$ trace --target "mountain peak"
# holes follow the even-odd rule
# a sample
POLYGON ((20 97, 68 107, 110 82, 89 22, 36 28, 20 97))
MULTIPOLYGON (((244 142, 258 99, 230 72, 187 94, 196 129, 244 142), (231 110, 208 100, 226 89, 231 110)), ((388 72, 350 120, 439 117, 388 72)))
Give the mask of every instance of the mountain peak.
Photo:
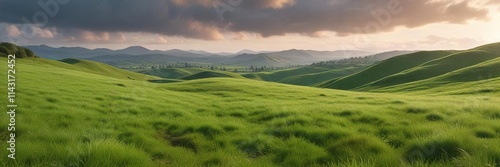
POLYGON ((258 54, 258 52, 251 50, 247 49, 243 49, 245 50, 242 50, 236 53, 237 54, 258 54))
POLYGON ((146 48, 141 46, 132 46, 128 47, 124 49, 121 50, 145 50, 149 51, 150 50, 146 48))
POLYGON ((172 50, 167 50, 167 52, 188 52, 183 50, 177 49, 170 49, 172 50))

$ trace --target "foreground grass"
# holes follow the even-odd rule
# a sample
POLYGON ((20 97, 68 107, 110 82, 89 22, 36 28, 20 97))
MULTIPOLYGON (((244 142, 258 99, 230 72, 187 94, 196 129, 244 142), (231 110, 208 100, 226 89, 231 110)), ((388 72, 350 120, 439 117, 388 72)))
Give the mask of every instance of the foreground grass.
MULTIPOLYGON (((68 65, 61 62, 40 63, 39 59, 18 60, 17 88, 18 96, 16 160, 7 159, 7 149, 0 149, 0 165, 5 166, 461 166, 498 166, 500 162, 500 97, 479 95, 470 96, 428 96, 424 95, 410 96, 391 94, 361 93, 295 86, 242 79, 223 78, 197 80, 166 84, 157 84, 143 81, 98 75, 74 68, 59 68, 68 65)), ((0 139, 8 141, 6 130, 8 119, 2 116, 0 139)), ((6 90, 5 80, 1 80, 0 89, 6 90)), ((5 106, 7 100, 2 96, 0 105, 5 106)), ((6 72, 6 65, 1 65, 0 69, 6 72)), ((0 62, 6 62, 5 58, 0 58, 0 62)), ((6 77, 4 73, 0 73, 0 77, 6 77)), ((6 148, 5 143, 0 146, 6 148)))

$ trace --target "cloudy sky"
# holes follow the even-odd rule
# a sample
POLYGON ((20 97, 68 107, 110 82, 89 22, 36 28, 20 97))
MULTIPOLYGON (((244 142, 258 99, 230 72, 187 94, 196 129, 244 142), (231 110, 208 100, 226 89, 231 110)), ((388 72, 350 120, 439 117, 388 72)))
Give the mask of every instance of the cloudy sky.
POLYGON ((243 49, 260 50, 282 50, 294 48, 299 49, 329 50, 352 49, 375 51, 431 49, 464 49, 483 44, 500 41, 500 0, 35 0, 0 0, 0 40, 22 45, 79 46, 90 48, 106 48, 119 49, 135 45, 139 45, 152 49, 166 50, 170 49, 203 50, 214 52, 235 52, 243 49))

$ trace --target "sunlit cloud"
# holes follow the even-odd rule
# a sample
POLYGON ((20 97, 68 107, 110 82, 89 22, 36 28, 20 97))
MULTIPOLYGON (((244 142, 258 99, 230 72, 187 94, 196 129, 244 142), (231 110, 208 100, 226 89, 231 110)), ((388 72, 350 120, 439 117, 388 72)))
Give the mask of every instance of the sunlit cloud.
POLYGON ((8 37, 17 37, 23 34, 21 32, 16 26, 12 25, 10 25, 5 28, 5 33, 6 33, 8 37))

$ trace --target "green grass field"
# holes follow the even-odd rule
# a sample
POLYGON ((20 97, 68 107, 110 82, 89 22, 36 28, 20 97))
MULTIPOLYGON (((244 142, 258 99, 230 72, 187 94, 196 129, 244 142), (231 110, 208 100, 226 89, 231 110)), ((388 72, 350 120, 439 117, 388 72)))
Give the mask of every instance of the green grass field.
MULTIPOLYGON (((148 82, 160 78, 127 72, 98 63, 76 60, 57 61, 35 58, 17 59, 17 75, 16 154, 16 160, 7 159, 7 142, 2 142, 0 166, 9 166, 205 166, 496 166, 500 165, 500 100, 498 72, 498 59, 494 59, 423 81, 381 91, 390 93, 357 92, 289 85, 235 77, 222 78, 212 74, 194 80, 163 84, 148 82), (491 86, 490 91, 479 91, 475 84, 491 86), (488 79, 478 79, 470 76, 484 73, 488 79), (436 87, 426 84, 440 84, 444 86, 436 87), (433 89, 420 89, 426 85, 433 89), (406 91, 413 87, 415 91, 406 91)), ((9 139, 6 126, 9 120, 5 116, 0 118, 0 139, 5 141, 9 139)), ((397 69, 385 70, 381 75, 388 76, 420 65, 414 63, 397 69)), ((0 77, 6 78, 6 58, 0 58, 2 63, 0 77)), ((6 94, 0 100, 2 106, 7 105, 6 94)), ((6 81, 1 79, 0 88, 6 90, 6 81)), ((447 53, 428 57, 444 57, 447 53)), ((372 82, 373 78, 366 78, 364 82, 372 82)))

